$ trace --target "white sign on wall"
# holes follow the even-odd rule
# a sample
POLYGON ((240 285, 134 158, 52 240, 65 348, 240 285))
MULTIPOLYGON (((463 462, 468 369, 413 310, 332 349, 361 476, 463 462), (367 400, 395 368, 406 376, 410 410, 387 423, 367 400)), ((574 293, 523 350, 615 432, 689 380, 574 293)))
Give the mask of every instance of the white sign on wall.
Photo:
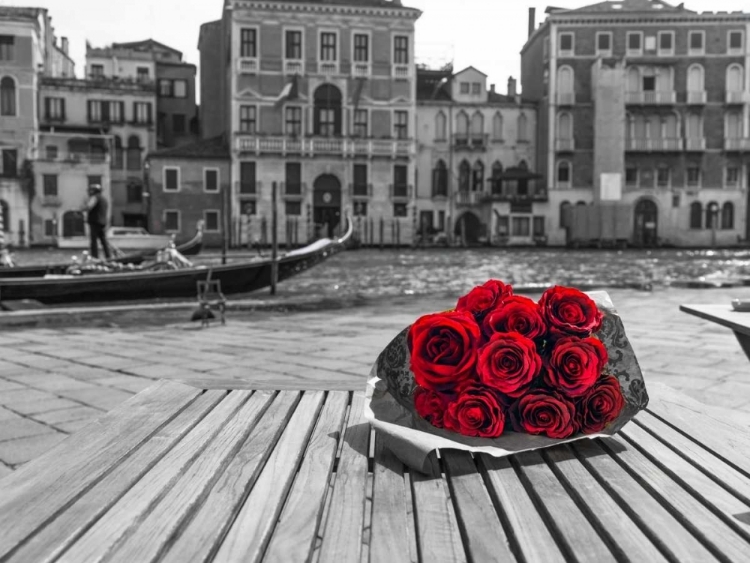
POLYGON ((622 175, 619 173, 600 173, 600 199, 603 201, 620 201, 622 197, 622 175))

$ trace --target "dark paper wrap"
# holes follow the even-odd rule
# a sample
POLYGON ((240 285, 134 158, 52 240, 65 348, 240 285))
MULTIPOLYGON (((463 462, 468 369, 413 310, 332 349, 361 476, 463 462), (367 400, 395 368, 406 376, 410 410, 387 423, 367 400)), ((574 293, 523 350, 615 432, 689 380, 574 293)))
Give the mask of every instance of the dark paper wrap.
POLYGON ((365 415, 386 445, 402 462, 413 469, 426 473, 431 472, 427 456, 436 449, 456 449, 502 457, 525 451, 530 451, 578 440, 613 435, 649 403, 642 373, 634 352, 626 336, 623 324, 606 291, 588 292, 603 314, 602 328, 595 335, 607 348, 609 359, 604 371, 618 379, 626 401, 625 407, 618 418, 597 434, 577 434, 565 440, 508 431, 498 438, 474 438, 434 427, 417 414, 413 402, 413 394, 416 387, 414 376, 410 369, 410 354, 407 342, 408 327, 395 337, 381 353, 371 371, 366 392, 365 415))

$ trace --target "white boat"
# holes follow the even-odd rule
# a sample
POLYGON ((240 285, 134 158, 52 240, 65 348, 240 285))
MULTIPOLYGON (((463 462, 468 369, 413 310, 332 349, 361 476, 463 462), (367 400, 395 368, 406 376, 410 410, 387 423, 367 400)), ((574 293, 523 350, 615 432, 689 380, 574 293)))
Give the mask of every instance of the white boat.
MULTIPOLYGON (((150 233, 143 228, 137 227, 111 227, 107 229, 107 239, 110 244, 116 248, 122 250, 158 250, 167 247, 171 240, 171 235, 155 235, 150 233)), ((61 249, 88 249, 90 246, 90 240, 88 236, 74 236, 72 237, 61 237, 57 239, 57 246, 61 249)))

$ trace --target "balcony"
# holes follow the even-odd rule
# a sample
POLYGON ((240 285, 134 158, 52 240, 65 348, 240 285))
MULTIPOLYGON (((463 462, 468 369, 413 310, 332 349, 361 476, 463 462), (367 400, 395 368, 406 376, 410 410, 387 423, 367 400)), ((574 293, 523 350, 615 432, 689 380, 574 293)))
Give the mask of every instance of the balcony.
POLYGON ((456 192, 456 205, 461 207, 464 206, 469 206, 480 205, 487 195, 483 192, 479 191, 470 191, 460 190, 456 192))
POLYGON ((734 105, 739 104, 750 103, 750 93, 742 91, 726 91, 726 104, 734 105))
POLYGON ((257 57, 239 57, 237 60, 237 69, 238 73, 243 74, 256 74, 259 69, 259 62, 257 57))
POLYGON ((555 148, 557 152, 573 152, 575 149, 575 140, 572 138, 555 138, 555 148))
POLYGON ((297 182, 296 183, 282 182, 281 185, 281 194, 284 199, 293 200, 298 200, 303 199, 307 191, 307 187, 305 183, 297 182))
POLYGON ((318 61, 318 74, 326 76, 331 76, 339 74, 339 63, 336 61, 318 61))
POLYGON ((239 197, 241 199, 253 200, 259 198, 261 194, 262 183, 258 181, 247 181, 237 180, 235 183, 235 192, 239 197))
POLYGON ((685 138, 685 151, 704 151, 706 147, 706 138, 693 138, 687 137, 689 138, 685 138))
POLYGON ((676 103, 676 92, 672 91, 638 91, 634 92, 625 92, 625 103, 629 105, 671 105, 676 103))
POLYGON ((412 187, 411 185, 403 184, 390 184, 389 189, 390 199, 394 202, 407 202, 411 199, 412 187))
POLYGON ((392 68, 392 74, 393 78, 398 79, 407 79, 411 76, 409 64, 394 64, 392 68))
POLYGON ((674 152, 683 150, 683 140, 680 138, 631 138, 626 140, 626 150, 634 152, 674 152))
POLYGON ((692 105, 705 105, 707 100, 707 95, 706 91, 687 91, 687 104, 692 105))
POLYGON ((371 67, 370 63, 360 62, 354 62, 351 66, 351 72, 352 76, 357 77, 369 77, 371 73, 371 67))
POLYGON ((741 138, 725 138, 724 146, 725 150, 730 151, 735 151, 750 152, 750 138, 741 138))
POLYGON ((413 140, 407 139, 374 139, 331 137, 315 137, 299 138, 279 136, 255 136, 242 134, 237 136, 235 144, 235 149, 240 152, 249 152, 257 154, 270 154, 315 156, 320 155, 386 157, 408 157, 415 155, 415 144, 413 140))
POLYGON ((106 153, 88 152, 58 152, 55 154, 43 154, 37 158, 38 161, 47 162, 57 162, 73 164, 90 164, 94 165, 99 164, 108 164, 110 161, 110 155, 106 153))
POLYGON ((489 134, 473 133, 467 134, 463 133, 453 134, 453 145, 456 150, 485 150, 488 144, 489 134))
POLYGON ((297 74, 300 75, 304 74, 304 61, 298 60, 284 59, 284 71, 285 75, 293 75, 297 74))
POLYGON ((546 188, 541 186, 536 186, 529 192, 521 192, 510 190, 509 191, 493 189, 492 193, 487 193, 483 194, 482 201, 489 202, 531 203, 538 202, 548 202, 548 193, 546 188))
POLYGON ((576 98, 575 93, 571 92, 558 92, 556 96, 557 104, 559 106, 573 106, 576 102, 576 98))
POLYGON ((372 197, 373 188, 372 184, 359 184, 353 183, 349 185, 349 192, 351 197, 355 200, 363 200, 368 199, 372 197))

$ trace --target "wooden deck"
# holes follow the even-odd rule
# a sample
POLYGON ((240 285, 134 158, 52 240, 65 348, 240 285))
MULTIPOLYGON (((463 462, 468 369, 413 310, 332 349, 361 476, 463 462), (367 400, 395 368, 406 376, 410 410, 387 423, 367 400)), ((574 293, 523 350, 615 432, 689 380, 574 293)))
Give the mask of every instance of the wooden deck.
POLYGON ((346 391, 268 391, 204 389, 162 380, 0 482, 0 561, 27 562, 273 561, 288 562, 535 561, 747 561, 750 550, 750 434, 707 407, 660 386, 650 386, 651 405, 614 438, 592 440, 502 459, 445 450, 433 459, 436 477, 409 471, 381 445, 362 416, 363 395, 346 391))
POLYGON ((718 324, 732 330, 740 345, 747 356, 750 360, 750 312, 739 312, 734 310, 729 302, 725 304, 695 305, 681 305, 680 310, 687 313, 718 324))

